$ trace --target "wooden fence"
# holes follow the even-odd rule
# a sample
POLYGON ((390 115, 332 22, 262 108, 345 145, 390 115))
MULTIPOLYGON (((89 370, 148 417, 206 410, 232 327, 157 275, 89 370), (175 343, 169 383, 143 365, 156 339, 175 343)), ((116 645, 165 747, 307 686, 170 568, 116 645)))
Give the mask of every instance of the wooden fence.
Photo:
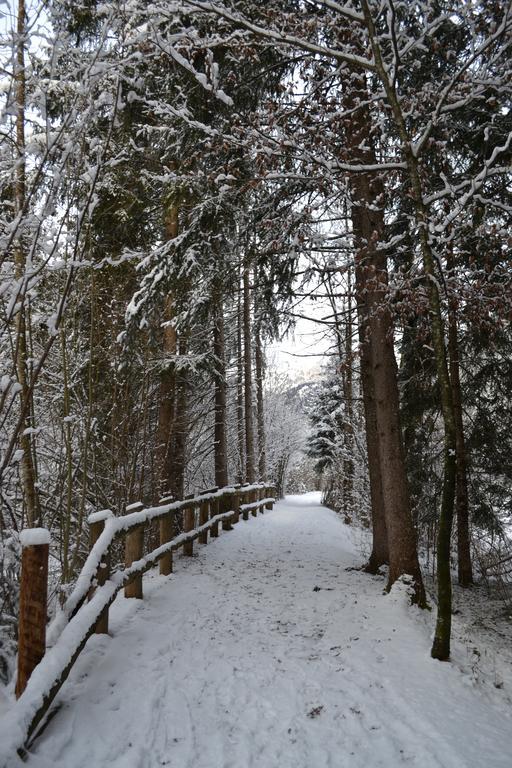
POLYGON ((195 540, 203 545, 219 535, 219 526, 228 531, 242 518, 246 520, 264 510, 273 508, 275 489, 262 483, 252 485, 236 486, 220 489, 214 488, 181 501, 163 500, 159 506, 144 509, 142 504, 131 505, 124 516, 115 518, 109 510, 94 513, 88 518, 91 546, 89 554, 72 591, 48 631, 48 643, 45 642, 49 534, 42 529, 32 529, 21 535, 23 548, 20 607, 18 673, 16 688, 17 702, 7 716, 5 732, 9 734, 8 742, 0 745, 0 766, 7 766, 14 753, 23 754, 45 725, 47 713, 91 634, 108 632, 109 608, 122 588, 127 598, 143 599, 143 574, 158 563, 161 575, 169 575, 173 568, 173 552, 181 547, 185 556, 192 556, 195 540), (124 562, 114 562, 116 553, 124 541, 124 562))

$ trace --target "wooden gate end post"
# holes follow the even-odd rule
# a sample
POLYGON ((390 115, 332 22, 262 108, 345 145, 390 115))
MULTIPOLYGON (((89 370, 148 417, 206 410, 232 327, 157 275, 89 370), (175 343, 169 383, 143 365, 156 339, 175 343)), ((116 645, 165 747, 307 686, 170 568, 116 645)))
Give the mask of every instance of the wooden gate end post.
MULTIPOLYGON (((160 544, 161 546, 171 541, 175 534, 174 515, 174 511, 171 511, 160 518, 159 523, 159 530, 160 544)), ((173 570, 173 559, 172 550, 163 555, 164 556, 160 559, 159 566, 159 573, 165 576, 171 574, 173 570)))
MULTIPOLYGON (((183 510, 183 532, 185 533, 193 530, 195 526, 195 507, 191 503, 191 506, 187 507, 183 510)), ((186 556, 193 556, 193 541, 188 541, 183 544, 183 554, 186 556)))
MULTIPOLYGON (((199 526, 203 525, 208 522, 209 516, 209 504, 208 500, 204 500, 200 502, 199 511, 199 526)), ((199 543, 203 544, 207 544, 208 540, 208 532, 207 530, 198 535, 200 536, 198 538, 199 543)))
POLYGON ((20 535, 22 554, 18 633, 18 666, 15 693, 17 699, 21 696, 34 669, 44 656, 46 643, 47 602, 48 580, 48 566, 50 535, 49 531, 43 528, 24 529, 20 535))
MULTIPOLYGON (((106 520, 113 517, 112 511, 108 509, 92 513, 87 520, 89 525, 90 543, 91 550, 104 530, 106 520)), ((110 548, 101 559, 96 577, 96 586, 101 586, 106 583, 110 575, 110 548)), ((108 606, 103 609, 98 619, 95 630, 95 634, 108 634, 109 611, 108 606)), ((97 588, 94 586, 89 590, 88 599, 91 600, 97 588)))
MULTIPOLYGON (((227 512, 233 509, 232 502, 233 493, 227 493, 222 496, 220 506, 220 512, 222 513, 227 512)), ((222 531, 228 531, 232 530, 232 518, 228 518, 222 521, 222 531)))
MULTIPOLYGON (((142 558, 143 554, 144 540, 144 524, 140 524, 126 532, 125 553, 125 566, 128 567, 134 562, 142 558)), ((142 574, 137 574, 125 585, 124 592, 125 597, 130 598, 143 599, 142 574)))

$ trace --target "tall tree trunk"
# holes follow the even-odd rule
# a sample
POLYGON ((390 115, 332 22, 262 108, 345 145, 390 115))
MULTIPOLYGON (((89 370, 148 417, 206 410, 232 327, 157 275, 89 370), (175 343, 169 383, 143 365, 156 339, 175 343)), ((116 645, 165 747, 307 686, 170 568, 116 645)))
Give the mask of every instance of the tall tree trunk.
MULTIPOLYGON (((464 432, 460 375, 457 316, 456 306, 450 301, 448 321, 448 342, 450 366, 450 376, 452 388, 455 417, 456 443, 456 500, 458 567, 458 581, 461 586, 467 587, 473 584, 473 576, 470 543, 467 468, 466 448, 464 432)), ((449 262, 449 268, 454 267, 449 262)))
POLYGON ((343 463, 344 469, 343 487, 344 509, 347 520, 351 519, 354 512, 353 505, 353 485, 354 465, 353 461, 354 449, 353 420, 353 381, 352 358, 352 289, 350 268, 347 273, 347 289, 345 335, 345 358, 343 362, 343 388, 345 403, 345 412, 343 428, 346 455, 343 463))
POLYGON ((344 436, 344 443, 345 457, 343 461, 342 497, 342 509, 345 516, 345 521, 349 523, 353 512, 353 473, 354 469, 353 460, 354 437, 353 432, 353 382, 352 359, 352 288, 350 270, 347 275, 347 291, 346 318, 344 324, 340 317, 336 301, 334 289, 330 273, 327 277, 327 289, 333 316, 335 336, 343 387, 344 411, 343 421, 340 426, 344 436))
POLYGON ((261 339, 260 325, 257 321, 255 331, 255 366, 256 388, 257 412, 258 457, 258 464, 259 480, 265 479, 266 471, 266 456, 265 435, 264 412, 263 380, 264 378, 264 358, 261 339))
POLYGON ((237 376, 236 380, 237 396, 236 404, 237 416, 237 432, 238 454, 238 470, 237 479, 238 483, 242 483, 245 477, 245 434, 244 411, 244 365, 242 339, 243 323, 241 290, 240 283, 237 298, 237 376))
MULTIPOLYGON (((370 391, 373 395, 382 492, 388 543, 389 563, 388 589, 403 574, 412 575, 415 585, 415 600, 422 606, 426 601, 417 552, 416 536, 412 521, 400 422, 397 371, 394 353, 392 320, 387 303, 387 270, 385 254, 378 250, 377 242, 384 234, 383 209, 377 209, 378 204, 382 205, 382 196, 376 193, 380 185, 372 186, 366 175, 360 174, 353 181, 353 189, 358 205, 353 207, 352 219, 356 245, 356 281, 360 296, 365 291, 367 316, 363 320, 364 333, 369 333, 367 370, 371 379, 370 391)), ((365 374, 363 378, 363 392, 368 385, 365 374)))
MULTIPOLYGON (((359 333, 362 340, 363 395, 370 433, 368 443, 369 449, 378 451, 382 494, 389 560, 388 589, 401 575, 410 574, 414 581, 414 599, 420 605, 425 605, 426 600, 417 551, 416 535, 412 520, 400 421, 397 369, 394 351, 393 325, 387 297, 388 278, 386 253, 378 247, 385 234, 384 212, 384 191, 381 178, 377 174, 361 173, 353 176, 351 183, 352 199, 352 220, 356 253, 356 292, 358 299, 360 323, 359 333)), ((358 101, 354 94, 347 97, 346 104, 353 112, 347 136, 355 161, 367 164, 377 164, 370 131, 370 116, 363 104, 368 100, 364 76, 354 76, 358 101)), ((375 546, 368 567, 374 569, 380 559, 375 546)), ((374 532, 382 536, 383 528, 381 520, 377 519, 373 523, 374 532)), ((371 481, 372 492, 379 493, 375 476, 371 481)))
POLYGON ((435 266, 436 262, 429 239, 429 218, 423 192, 417 154, 413 150, 402 108, 382 57, 375 26, 367 0, 360 0, 375 62, 376 71, 380 79, 393 115, 400 139, 407 168, 424 271, 428 290, 432 336, 437 375, 440 391, 444 430, 443 487, 438 534, 438 610, 435 635, 431 653, 432 657, 441 660, 447 660, 450 655, 452 591, 450 567, 450 555, 455 495, 456 473, 456 421, 445 339, 440 297, 435 266))
MULTIPOLYGON (((15 358, 17 375, 20 391, 21 408, 26 412, 24 423, 19 440, 22 454, 19 466, 27 519, 26 523, 30 527, 37 525, 40 520, 40 507, 36 481, 36 474, 31 433, 33 408, 31 401, 32 395, 29 381, 28 362, 27 326, 29 319, 25 279, 26 255, 22 238, 18 237, 15 247, 14 259, 15 263, 15 272, 19 293, 18 300, 20 304, 16 317, 16 354, 15 358)), ((16 141, 17 159, 15 181, 14 210, 16 216, 23 216, 26 198, 25 124, 26 82, 25 68, 26 22, 25 0, 18 0, 15 83, 16 95, 16 141)))
MULTIPOLYGON (((159 408, 156 439, 157 443, 157 461, 159 484, 158 492, 159 496, 172 494, 175 483, 173 444, 176 416, 176 359, 178 343, 176 330, 173 324, 174 314, 173 300, 172 295, 167 295, 165 302, 163 317, 163 327, 162 348, 165 361, 160 377, 160 385, 159 408)), ((177 202, 171 202, 167 208, 165 218, 165 234, 168 240, 176 238, 178 234, 179 222, 179 208, 177 202)))
POLYGON ((244 396, 245 418, 245 435, 246 481, 250 483, 254 482, 255 476, 254 434, 253 417, 252 367, 251 308, 250 283, 250 267, 247 261, 244 265, 243 276, 243 325, 244 347, 244 396))
POLYGON ((215 364, 214 377, 215 398, 214 415, 214 447, 215 481, 216 485, 221 488, 228 485, 227 436, 226 438, 227 407, 225 351, 224 328, 224 317, 223 302, 220 293, 216 291, 214 302, 213 332, 215 364))
MULTIPOLYGON (((185 490, 185 478, 187 442, 189 418, 188 405, 189 381, 189 374, 186 368, 182 367, 175 373, 176 391, 176 405, 173 434, 171 435, 172 473, 170 486, 172 495, 177 499, 183 499, 185 490)), ((178 345, 178 352, 180 357, 186 357, 188 350, 188 340, 186 334, 180 334, 178 345)))
POLYGON ((364 298, 358 303, 359 321, 358 325, 360 348, 361 383, 365 423, 365 432, 368 460, 371 505, 372 537, 372 549, 366 569, 369 573, 377 573, 380 566, 389 563, 389 556, 388 541, 382 484, 380 461, 379 436, 377 426, 376 407, 371 362, 371 345, 367 320, 368 316, 364 309, 364 298))

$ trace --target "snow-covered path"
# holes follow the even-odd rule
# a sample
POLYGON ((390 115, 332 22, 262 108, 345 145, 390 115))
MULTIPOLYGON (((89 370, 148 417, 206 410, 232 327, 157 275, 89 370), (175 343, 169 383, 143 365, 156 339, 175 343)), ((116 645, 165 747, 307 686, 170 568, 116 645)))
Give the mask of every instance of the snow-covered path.
POLYGON ((319 506, 317 494, 301 497, 289 497, 274 510, 224 533, 192 559, 177 557, 176 572, 169 578, 154 576, 145 580, 145 601, 118 599, 113 611, 112 638, 93 637, 60 696, 61 708, 35 746, 28 765, 38 768, 268 768, 395 768, 401 764, 423 768, 509 768, 512 764, 512 711, 493 691, 479 688, 453 664, 440 664, 429 659, 429 617, 408 607, 403 584, 387 596, 382 596, 383 580, 345 568, 361 563, 349 530, 334 513, 319 506))

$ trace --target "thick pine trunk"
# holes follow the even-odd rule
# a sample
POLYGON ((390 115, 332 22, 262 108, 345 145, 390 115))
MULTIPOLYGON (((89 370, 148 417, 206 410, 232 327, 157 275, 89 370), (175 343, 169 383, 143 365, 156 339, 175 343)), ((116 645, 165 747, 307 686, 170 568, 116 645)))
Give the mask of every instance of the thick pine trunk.
MULTIPOLYGON (((414 601, 423 606, 426 600, 417 552, 416 534, 413 527, 400 421, 397 370, 394 352, 393 324, 388 304, 387 286, 388 282, 386 254, 379 247, 379 241, 384 239, 385 232, 384 213, 384 190, 381 178, 375 174, 361 173, 354 175, 351 185, 353 202, 352 218, 356 256, 356 292, 358 303, 363 360, 363 394, 367 421, 369 457, 371 462, 370 450, 379 455, 380 484, 384 514, 389 562, 388 589, 401 575, 410 574, 414 581, 414 601)), ((348 139, 355 161, 367 164, 377 164, 370 131, 370 118, 367 108, 360 106, 368 98, 364 77, 358 76, 358 99, 347 97, 345 106, 353 111, 348 139)), ((375 570, 385 553, 385 545, 380 541, 375 543, 368 569, 375 570)), ((373 523, 374 535, 382 536, 385 528, 378 516, 373 523)), ((377 472, 371 479, 372 504, 378 495, 377 472)), ((378 505, 374 512, 381 513, 378 505)))
MULTIPOLYGON (((356 280, 360 294, 365 293, 367 315, 362 327, 368 330, 369 343, 367 367, 370 373, 363 377, 363 389, 367 378, 371 378, 370 391, 373 395, 381 485, 386 526, 389 561, 388 589, 401 575, 408 574, 413 577, 415 586, 415 601, 422 606, 426 600, 417 552, 416 535, 412 522, 409 494, 401 432, 397 371, 394 353, 392 320, 387 303, 387 268, 385 255, 378 250, 375 243, 385 234, 382 210, 370 210, 369 205, 379 199, 375 193, 380 185, 372 189, 365 176, 361 175, 352 183, 359 204, 353 211, 352 218, 357 251, 356 260, 356 280)), ((367 565, 375 568, 377 557, 367 565)))
POLYGON ((381 565, 389 564, 389 553, 380 463, 379 439, 377 427, 376 407, 373 380, 371 369, 371 344, 367 320, 368 316, 364 308, 364 299, 359 305, 359 331, 360 349, 361 383, 365 421, 365 431, 368 459, 372 520, 372 551, 366 569, 369 573, 376 573, 381 565))
POLYGON ((394 85, 390 80, 388 71, 384 63, 373 18, 367 0, 360 1, 374 57, 376 71, 380 79, 393 115, 402 147, 402 153, 406 162, 411 196, 414 206, 415 220, 429 297, 430 319, 437 375, 440 391, 444 430, 443 488, 438 533, 438 611, 435 635, 431 653, 432 657, 441 660, 446 660, 450 657, 451 613, 452 593, 450 567, 451 533, 453 521, 456 475, 456 422, 452 388, 450 378, 440 297, 434 257, 429 237, 429 216, 425 203, 417 154, 412 150, 412 142, 394 85))

